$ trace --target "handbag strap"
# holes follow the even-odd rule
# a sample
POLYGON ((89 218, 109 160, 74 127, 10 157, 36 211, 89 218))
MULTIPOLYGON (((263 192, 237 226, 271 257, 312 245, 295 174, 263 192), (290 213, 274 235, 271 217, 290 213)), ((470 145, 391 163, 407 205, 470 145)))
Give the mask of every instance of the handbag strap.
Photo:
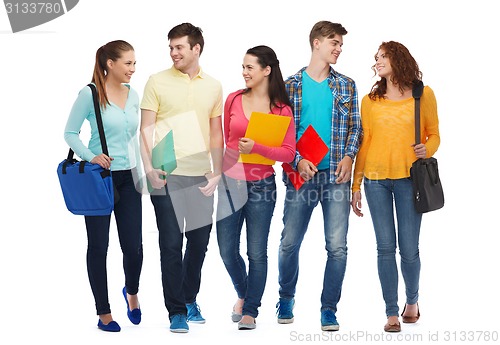
POLYGON ((224 173, 221 174, 221 175, 225 190, 226 190, 226 194, 228 198, 228 201, 233 215, 236 212, 232 198, 227 181, 226 177, 224 173))
POLYGON ((412 91, 412 96, 414 97, 415 101, 415 144, 420 144, 420 99, 422 95, 424 86, 422 81, 417 79, 414 83, 412 91))
MULTIPOLYGON (((108 156, 109 156, 108 150, 103 124, 102 117, 98 100, 97 95, 97 90, 94 84, 90 83, 86 86, 89 86, 92 92, 93 103, 98 129, 100 140, 101 142, 102 152, 108 156)), ((68 155, 67 160, 73 160, 74 152, 70 147, 68 155)))

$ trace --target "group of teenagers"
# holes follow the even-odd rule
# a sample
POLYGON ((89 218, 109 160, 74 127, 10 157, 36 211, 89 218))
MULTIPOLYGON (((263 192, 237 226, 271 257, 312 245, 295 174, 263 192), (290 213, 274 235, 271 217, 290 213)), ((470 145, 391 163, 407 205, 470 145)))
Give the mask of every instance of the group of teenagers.
MULTIPOLYGON (((400 332, 402 323, 416 323, 419 318, 419 235, 422 215, 415 211, 409 168, 416 159, 430 157, 437 151, 440 142, 436 100, 431 87, 425 86, 421 101, 421 144, 415 145, 413 84, 423 78, 417 63, 404 45, 393 41, 383 42, 376 51, 373 71, 379 77, 359 106, 355 81, 332 68, 339 57, 347 30, 340 24, 320 20, 312 27, 309 37, 311 52, 309 64, 287 79, 283 79, 278 58, 271 47, 262 45, 249 48, 243 56, 242 71, 245 88, 229 93, 224 102, 221 83, 201 70, 199 62, 204 46, 203 30, 189 23, 178 24, 167 33, 172 67, 149 77, 141 100, 130 84, 136 63, 133 46, 122 40, 109 42, 97 50, 92 81, 96 86, 110 156, 102 153, 90 87, 80 91, 68 118, 64 135, 66 142, 80 158, 111 170, 116 196, 114 215, 123 256, 124 282, 123 295, 129 320, 138 325, 142 315, 138 295, 143 258, 142 233, 142 196, 147 189, 154 209, 159 236, 163 293, 172 332, 187 333, 190 323, 205 323, 196 299, 199 291, 203 265, 213 224, 215 224, 219 252, 237 295, 230 317, 240 330, 255 329, 268 271, 268 237, 277 197, 276 172, 273 165, 241 162, 241 154, 257 154, 273 161, 288 163, 301 177, 303 184, 298 190, 286 173, 281 172, 285 189, 282 230, 279 247, 279 300, 277 304, 277 323, 292 324, 299 269, 299 252, 314 209, 320 203, 323 217, 326 257, 319 319, 323 332, 340 330, 336 315, 346 268, 349 215, 351 210, 362 217, 362 183, 376 237, 378 272, 386 308, 385 332, 400 332), (244 136, 253 112, 267 113, 291 118, 281 146, 271 147, 244 136), (301 155, 295 144, 310 125, 329 149, 318 165, 301 155), (171 130, 174 142, 176 167, 171 173, 154 166, 152 150, 171 130), (405 286, 405 303, 401 313, 398 304, 398 268, 395 250, 399 247, 400 267, 405 286), (83 143, 79 134, 85 120, 89 121, 91 134, 88 146, 83 143), (244 224, 246 232, 246 258, 242 257, 240 244, 244 224)), ((88 244, 86 260, 89 279, 98 317, 98 329, 117 333, 121 328, 112 316, 108 295, 106 260, 111 220, 110 216, 85 216, 88 244)))

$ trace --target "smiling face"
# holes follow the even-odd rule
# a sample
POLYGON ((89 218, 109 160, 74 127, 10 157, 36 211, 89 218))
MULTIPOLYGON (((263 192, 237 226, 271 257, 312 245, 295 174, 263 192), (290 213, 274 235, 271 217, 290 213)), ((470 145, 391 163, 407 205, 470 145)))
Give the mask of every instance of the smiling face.
POLYGON ((133 50, 129 50, 122 53, 121 57, 114 61, 110 59, 108 61, 108 75, 121 83, 129 83, 132 75, 135 71, 136 60, 135 59, 135 53, 133 50))
POLYGON ((337 34, 332 38, 327 38, 325 37, 314 40, 314 48, 318 53, 323 61, 329 64, 334 64, 336 63, 341 52, 342 52, 343 38, 341 35, 337 34))
POLYGON ((243 61, 242 68, 242 75, 244 79, 247 88, 254 88, 268 81, 268 78, 265 78, 271 73, 271 67, 267 66, 264 68, 261 67, 256 56, 250 54, 246 54, 243 61))
POLYGON ((170 47, 170 56, 176 69, 184 73, 188 73, 194 69, 198 69, 198 60, 200 52, 200 47, 197 43, 194 47, 191 47, 188 41, 188 36, 184 36, 179 38, 174 38, 170 40, 169 49, 170 47))
POLYGON ((388 80, 390 80, 393 72, 392 69, 389 57, 386 54, 385 50, 381 49, 380 49, 377 53, 375 57, 376 62, 375 64, 375 68, 379 77, 384 78, 388 80))

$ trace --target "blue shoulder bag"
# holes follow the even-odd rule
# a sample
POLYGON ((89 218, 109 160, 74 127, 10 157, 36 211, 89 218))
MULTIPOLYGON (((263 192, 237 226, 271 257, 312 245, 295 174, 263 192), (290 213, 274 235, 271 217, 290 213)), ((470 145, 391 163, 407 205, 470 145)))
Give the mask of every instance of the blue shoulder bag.
MULTIPOLYGON (((75 160, 73 151, 70 147, 67 158, 58 165, 57 172, 64 199, 68 210, 75 215, 96 216, 110 215, 114 207, 114 188, 111 171, 103 168, 99 165, 84 161, 75 160)), ((95 85, 88 84, 92 91, 94 107, 103 153, 109 156, 99 104, 97 98, 97 91, 95 85)))

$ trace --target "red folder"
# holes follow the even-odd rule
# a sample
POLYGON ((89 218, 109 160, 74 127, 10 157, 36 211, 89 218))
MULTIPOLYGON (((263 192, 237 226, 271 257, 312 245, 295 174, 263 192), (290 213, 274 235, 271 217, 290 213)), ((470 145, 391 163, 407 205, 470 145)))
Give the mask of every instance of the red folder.
MULTIPOLYGON (((311 125, 309 125, 304 132, 301 137, 297 142, 296 147, 302 157, 312 162, 316 167, 329 151, 328 146, 324 142, 319 135, 311 125)), ((296 190, 299 190, 305 181, 300 175, 298 171, 294 170, 292 166, 288 163, 283 163, 282 166, 285 172, 292 183, 296 190)))

